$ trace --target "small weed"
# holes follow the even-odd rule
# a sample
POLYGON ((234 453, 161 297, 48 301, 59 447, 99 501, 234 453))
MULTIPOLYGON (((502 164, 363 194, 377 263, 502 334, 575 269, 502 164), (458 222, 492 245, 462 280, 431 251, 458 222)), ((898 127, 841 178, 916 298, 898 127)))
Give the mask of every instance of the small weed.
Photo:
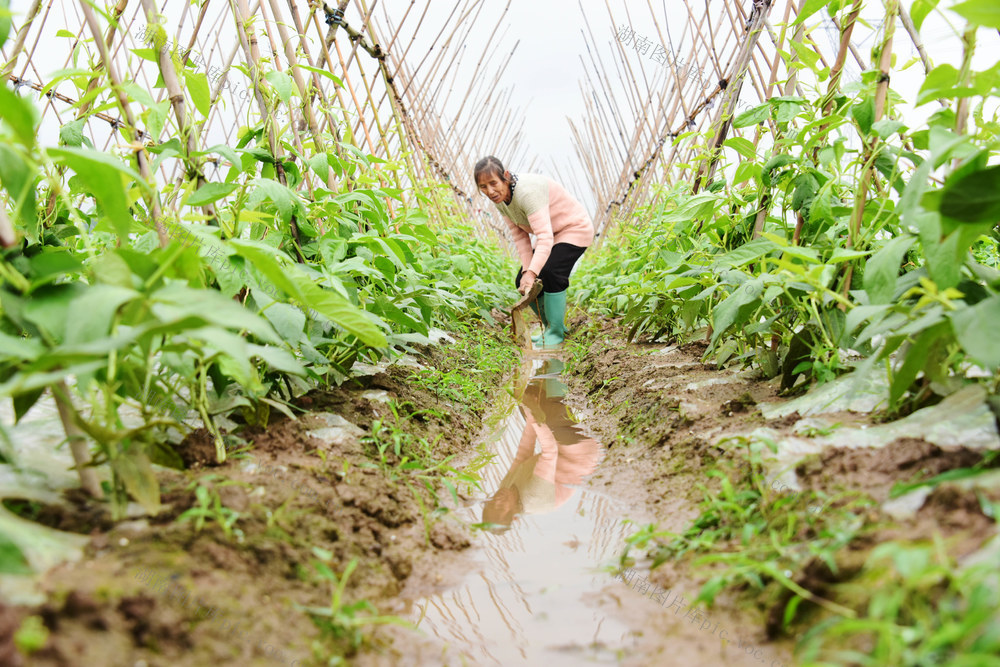
POLYGON ((479 489, 480 481, 479 476, 473 472, 461 471, 450 465, 453 455, 437 461, 433 453, 433 446, 438 442, 429 443, 426 438, 416 436, 407 428, 413 417, 433 411, 421 410, 405 415, 400 412, 400 405, 393 401, 388 404, 392 417, 373 420, 370 435, 362 438, 362 442, 371 446, 376 456, 376 466, 383 470, 390 483, 403 482, 412 493, 423 517, 425 540, 429 542, 430 528, 434 514, 425 503, 421 487, 427 491, 436 508, 440 503, 437 489, 439 483, 445 486, 456 505, 458 501, 456 484, 479 489))
POLYGON ((227 537, 231 539, 235 535, 241 543, 243 539, 243 532, 239 529, 233 530, 233 527, 240 517, 239 513, 223 505, 216 487, 228 486, 241 483, 228 480, 216 482, 219 476, 215 474, 207 474, 189 484, 187 489, 195 491, 197 506, 189 508, 177 518, 177 523, 194 520, 196 531, 201 531, 206 521, 214 521, 220 526, 227 537))
POLYGON ((806 425, 797 431, 799 435, 810 438, 814 437, 830 435, 842 426, 842 422, 837 422, 833 424, 825 427, 819 427, 810 425, 806 425))
MULTIPOLYGON (((348 604, 344 601, 344 594, 349 578, 358 565, 357 559, 352 559, 339 578, 327 564, 333 559, 333 553, 314 546, 312 550, 319 560, 313 560, 312 564, 321 579, 330 583, 330 604, 325 607, 305 607, 295 604, 298 610, 306 612, 320 631, 324 639, 332 640, 343 647, 347 655, 353 654, 364 642, 364 636, 361 630, 365 625, 394 624, 412 628, 411 624, 395 616, 379 616, 373 605, 365 599, 348 604)), ((326 647, 314 644, 314 653, 319 657, 329 655, 326 647)))

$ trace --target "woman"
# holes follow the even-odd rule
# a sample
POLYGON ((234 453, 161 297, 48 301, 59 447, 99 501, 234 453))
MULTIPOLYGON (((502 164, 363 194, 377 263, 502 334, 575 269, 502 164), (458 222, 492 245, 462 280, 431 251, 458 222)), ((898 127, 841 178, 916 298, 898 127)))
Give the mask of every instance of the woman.
MULTIPOLYGON (((521 262, 521 270, 517 273, 516 284, 522 294, 526 293, 538 278, 543 284, 541 315, 545 329, 532 340, 543 348, 561 345, 565 336, 566 292, 571 271, 579 258, 594 239, 594 225, 583 206, 555 181, 542 175, 527 173, 519 175, 510 174, 496 157, 490 156, 480 160, 475 166, 474 177, 479 190, 493 201, 511 231, 521 262), (528 234, 533 233, 536 238, 534 250, 528 234)), ((537 304, 532 307, 539 313, 537 304)))

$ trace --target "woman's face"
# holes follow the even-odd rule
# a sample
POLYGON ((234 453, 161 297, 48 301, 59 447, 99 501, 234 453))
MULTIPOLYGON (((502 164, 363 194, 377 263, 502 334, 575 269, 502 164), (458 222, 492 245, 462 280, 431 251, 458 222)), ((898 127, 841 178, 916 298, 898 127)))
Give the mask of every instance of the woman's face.
POLYGON ((494 172, 480 174, 477 184, 480 191, 495 203, 506 202, 510 196, 510 187, 507 181, 510 173, 505 171, 502 177, 494 172))

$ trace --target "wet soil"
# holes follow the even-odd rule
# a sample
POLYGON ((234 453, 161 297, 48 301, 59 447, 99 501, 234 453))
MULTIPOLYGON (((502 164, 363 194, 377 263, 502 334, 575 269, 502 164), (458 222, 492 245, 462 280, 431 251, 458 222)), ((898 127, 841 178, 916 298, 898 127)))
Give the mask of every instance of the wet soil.
MULTIPOLYGON (((71 492, 66 504, 33 506, 37 519, 50 526, 88 533, 90 540, 83 561, 50 570, 42 583, 46 602, 33 606, 0 606, 0 664, 63 667, 83 665, 326 665, 328 656, 355 654, 352 636, 322 638, 302 607, 330 607, 332 585, 315 567, 321 555, 338 576, 354 560, 358 566, 345 585, 344 605, 367 599, 378 609, 399 593, 420 559, 460 551, 470 544, 467 528, 455 522, 438 522, 419 507, 434 508, 430 492, 420 482, 377 465, 373 444, 363 441, 377 424, 397 424, 417 441, 425 438, 435 459, 468 449, 483 416, 486 400, 471 407, 415 378, 413 365, 395 365, 332 389, 314 391, 295 400, 301 416, 294 420, 272 410, 267 426, 236 425, 231 430, 233 449, 226 463, 216 465, 214 444, 203 429, 191 432, 177 448, 188 470, 158 469, 164 510, 158 514, 113 524, 104 510, 71 492), (228 535, 217 522, 178 521, 178 517, 199 505, 194 490, 198 480, 239 516, 228 535), (47 638, 27 661, 13 649, 13 634, 29 616, 40 617, 47 638)), ((422 349, 416 361, 426 367, 475 375, 484 391, 493 392, 503 383, 503 371, 483 372, 469 351, 470 340, 422 349)), ((475 335, 506 343, 509 334, 498 325, 482 327, 475 335)), ((361 652, 379 647, 362 644, 361 652)))
MULTIPOLYGON (((454 628, 504 624, 525 636, 536 636, 554 612, 531 606, 505 612, 482 565, 494 535, 469 528, 485 499, 459 488, 456 505, 438 521, 427 522, 419 507, 430 498, 420 487, 391 482, 382 469, 371 467, 372 449, 362 441, 376 420, 393 420, 386 396, 423 413, 406 422, 406 428, 427 439, 437 457, 456 455, 455 468, 476 464, 484 454, 482 444, 497 427, 490 412, 459 405, 414 381, 410 367, 393 367, 353 385, 301 397, 303 416, 294 421, 274 413, 267 427, 244 427, 239 435, 252 445, 251 458, 214 466, 214 448, 204 434, 191 435, 180 455, 197 474, 218 474, 215 487, 225 505, 241 513, 240 536, 228 537, 211 521, 200 532, 174 519, 195 504, 191 473, 164 472, 164 513, 154 518, 123 522, 111 529, 97 517, 86 518, 92 544, 85 562, 55 570, 46 578, 47 602, 38 608, 0 607, 0 658, 10 654, 11 632, 30 614, 39 615, 51 634, 44 648, 32 656, 32 665, 231 665, 327 664, 311 658, 317 630, 298 606, 329 605, 330 585, 315 574, 313 546, 332 553, 331 568, 338 573, 354 558, 360 565, 347 583, 347 600, 369 600, 383 613, 398 614, 428 633, 393 625, 364 629, 366 643, 348 659, 358 665, 497 664, 464 651, 454 628), (333 427, 325 413, 342 417, 338 436, 318 440, 305 432, 333 427), (451 630, 436 635, 426 619, 431 607, 451 630), (492 605, 489 618, 479 616, 484 604, 492 605)), ((582 497, 608 498, 604 534, 624 535, 647 523, 680 534, 700 514, 699 502, 720 484, 708 471, 738 469, 745 461, 735 439, 765 426, 783 435, 795 432, 798 414, 765 420, 758 405, 781 403, 780 379, 702 362, 704 341, 627 344, 618 324, 579 317, 572 324, 576 337, 561 355, 568 365, 560 379, 570 387, 562 402, 578 416, 582 431, 603 445, 603 459, 578 487, 582 497)), ((793 639, 777 622, 786 600, 758 598, 745 591, 723 591, 710 609, 691 606, 706 580, 687 560, 669 561, 652 570, 645 560, 615 576, 614 547, 593 558, 593 585, 561 607, 565 623, 584 627, 583 618, 616 629, 613 640, 597 635, 559 644, 545 664, 794 665, 793 639)), ((884 502, 895 483, 913 481, 981 462, 982 452, 964 448, 943 448, 919 438, 903 438, 880 449, 831 448, 798 464, 795 471, 802 488, 834 495, 848 490, 884 502)), ((974 492, 946 485, 934 490, 914 517, 894 520, 872 509, 872 531, 838 556, 839 575, 817 566, 797 574, 799 582, 818 591, 857 573, 870 549, 884 540, 945 538, 954 557, 977 550, 996 528, 974 492)), ((419 362, 449 369, 475 368, 475 359, 457 359, 433 348, 419 362)), ((567 563, 549 555, 561 542, 534 552, 530 539, 523 547, 524 561, 558 569, 567 563)), ((848 425, 875 424, 875 416, 845 412, 830 417, 848 425)), ((588 542, 578 534, 564 535, 570 550, 588 542)), ((54 516, 45 521, 65 528, 76 521, 54 516)), ((327 656, 334 650, 327 641, 316 654, 327 656)), ((352 653, 344 640, 336 650, 352 653)))
MULTIPOLYGON (((707 345, 702 341, 626 345, 620 328, 613 323, 580 318, 575 327, 588 331, 578 342, 566 381, 572 388, 568 400, 609 450, 592 483, 630 505, 628 516, 639 524, 652 521, 660 529, 680 534, 699 515, 698 501, 718 491, 718 479, 706 476, 711 469, 721 469, 737 484, 746 465, 745 454, 726 437, 748 434, 762 426, 781 434, 794 434, 798 413, 767 421, 756 405, 776 405, 788 400, 780 395, 780 377, 769 381, 756 370, 722 369, 701 360, 707 345)), ((901 438, 881 448, 831 448, 800 463, 795 471, 802 488, 833 496, 846 493, 874 500, 868 532, 837 555, 839 569, 836 575, 819 561, 798 574, 798 583, 824 594, 828 585, 857 575, 873 547, 887 540, 927 540, 942 536, 952 558, 960 558, 978 549, 997 532, 995 520, 987 516, 976 492, 945 484, 935 489, 914 516, 894 519, 878 511, 878 504, 888 499, 894 484, 925 480, 943 472, 984 463, 984 451, 964 447, 944 448, 918 438, 901 438)), ((741 633, 736 648, 756 647, 744 656, 750 665, 763 659, 795 665, 791 652, 794 637, 781 629, 781 614, 787 601, 725 591, 716 597, 707 634, 716 621, 741 633)), ((725 665, 741 658, 730 642, 702 641, 700 620, 691 626, 680 617, 656 622, 654 632, 644 631, 633 655, 643 656, 632 664, 667 664, 684 655, 688 664, 725 665)), ((690 601, 707 579, 693 569, 689 560, 669 561, 652 571, 622 597, 650 585, 678 591, 690 601)), ((868 427, 882 421, 878 415, 843 412, 827 416, 845 425, 868 427)), ((623 602, 620 615, 636 627, 647 625, 642 612, 623 602)), ((984 495, 996 503, 1000 494, 988 490, 984 495)), ((740 549, 738 542, 718 548, 740 549)), ((650 563, 640 564, 643 574, 650 563)))

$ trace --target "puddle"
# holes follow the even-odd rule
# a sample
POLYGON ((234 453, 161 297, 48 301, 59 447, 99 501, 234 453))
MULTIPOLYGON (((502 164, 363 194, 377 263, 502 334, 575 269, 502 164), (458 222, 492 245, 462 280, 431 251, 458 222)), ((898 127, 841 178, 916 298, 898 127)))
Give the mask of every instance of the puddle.
POLYGON ((558 378, 564 362, 552 357, 533 360, 530 380, 518 377, 506 402, 497 402, 498 425, 483 438, 479 459, 493 457, 480 471, 482 490, 455 513, 470 524, 490 523, 493 527, 478 531, 470 571, 459 585, 443 593, 413 602, 408 617, 421 631, 444 642, 463 662, 481 665, 579 665, 582 661, 614 665, 635 643, 629 627, 598 608, 600 593, 613 578, 600 568, 617 556, 629 531, 622 521, 629 508, 580 485, 597 467, 604 455, 603 446, 580 429, 570 409, 561 401, 567 387, 558 378))

